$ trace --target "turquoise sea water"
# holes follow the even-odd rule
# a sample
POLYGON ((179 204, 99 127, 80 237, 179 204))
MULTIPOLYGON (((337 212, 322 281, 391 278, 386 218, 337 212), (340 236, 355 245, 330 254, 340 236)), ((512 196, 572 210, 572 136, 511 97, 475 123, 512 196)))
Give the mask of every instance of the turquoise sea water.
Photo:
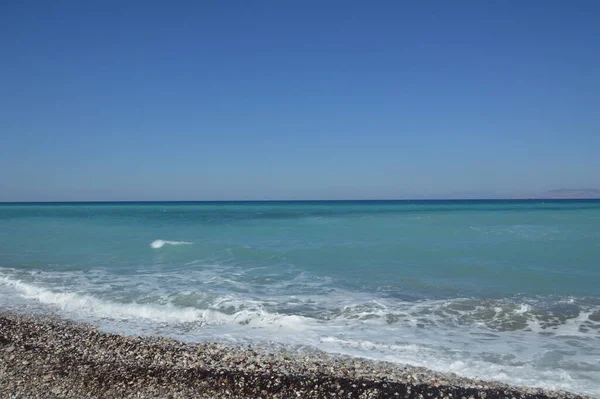
POLYGON ((548 388, 563 389, 600 396, 600 201, 397 201, 162 203, 0 204, 0 305, 17 311, 53 313, 71 319, 95 322, 110 331, 165 335, 191 341, 208 339, 230 342, 315 347, 323 350, 422 366, 466 376, 548 388))

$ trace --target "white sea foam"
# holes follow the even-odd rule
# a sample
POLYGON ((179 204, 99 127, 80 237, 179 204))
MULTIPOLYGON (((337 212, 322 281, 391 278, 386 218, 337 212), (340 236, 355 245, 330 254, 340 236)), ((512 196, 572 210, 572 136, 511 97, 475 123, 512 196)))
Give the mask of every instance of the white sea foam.
MULTIPOLYGON (((600 368, 596 367, 595 330, 585 333, 578 330, 581 324, 589 321, 590 311, 583 311, 552 329, 554 337, 568 337, 581 345, 576 354, 560 357, 570 343, 538 334, 547 331, 537 324, 535 303, 522 303, 506 300, 487 300, 461 299, 414 302, 404 302, 339 288, 326 294, 300 293, 290 296, 288 284, 278 282, 274 293, 247 281, 244 285, 237 274, 227 268, 207 266, 185 276, 174 272, 140 275, 128 285, 128 276, 111 276, 109 282, 126 290, 141 289, 127 300, 106 287, 94 292, 95 280, 106 282, 109 277, 97 270, 98 275, 80 274, 72 281, 66 281, 71 272, 14 275, 11 271, 0 274, 0 290, 45 309, 53 309, 65 317, 97 323, 109 331, 139 333, 149 332, 192 341, 207 339, 240 343, 255 342, 312 346, 326 351, 427 367, 441 371, 451 371, 464 376, 504 381, 509 383, 570 390, 597 395, 600 391, 592 381, 600 375, 600 368), (494 327, 514 318, 527 320, 528 328, 507 329, 494 327), (215 292, 208 289, 223 286, 223 291, 215 292), (231 288, 234 279, 238 294, 231 288), (140 278, 145 284, 139 288, 140 278)), ((290 280, 296 285, 314 283, 311 275, 298 275, 290 280)))
MULTIPOLYGON (((106 319, 121 321, 128 321, 134 319, 142 319, 159 323, 196 323, 201 326, 229 324, 248 325, 257 328, 273 325, 294 329, 298 329, 305 318, 301 316, 276 314, 266 311, 259 306, 239 310, 232 314, 226 314, 215 308, 201 309, 190 307, 178 307, 171 304, 161 305, 157 304, 121 303, 100 299, 90 295, 68 292, 58 292, 43 288, 4 276, 0 276, 0 284, 13 288, 24 298, 57 308, 62 311, 75 315, 83 315, 87 318, 106 319)), ((214 301, 214 305, 223 307, 229 304, 238 308, 244 308, 228 298, 219 298, 214 301)))
POLYGON ((342 339, 331 336, 326 336, 321 339, 319 347, 327 351, 354 356, 358 356, 376 360, 381 360, 423 367, 442 372, 451 372, 462 376, 479 379, 504 381, 511 384, 545 388, 555 390, 567 390, 595 395, 600 394, 600 389, 594 382, 593 373, 585 373, 587 378, 574 379, 572 374, 555 364, 539 370, 534 363, 515 361, 513 365, 506 361, 497 361, 503 357, 496 357, 495 361, 486 360, 486 355, 494 358, 494 354, 478 353, 471 353, 464 350, 445 350, 439 346, 407 342, 383 343, 357 339, 342 339))
POLYGON ((174 241, 160 240, 160 239, 152 242, 150 245, 153 249, 159 249, 163 247, 165 245, 189 245, 193 244, 191 242, 179 241, 174 241))

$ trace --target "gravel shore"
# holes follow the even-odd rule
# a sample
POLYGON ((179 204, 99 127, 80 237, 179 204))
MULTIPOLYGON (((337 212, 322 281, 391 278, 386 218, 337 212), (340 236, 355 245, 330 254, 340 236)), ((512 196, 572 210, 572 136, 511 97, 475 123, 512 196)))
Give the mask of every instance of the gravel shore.
POLYGON ((189 344, 164 338, 124 336, 99 332, 96 327, 47 317, 18 315, 0 311, 0 398, 278 398, 444 398, 448 399, 537 398, 590 398, 565 392, 555 392, 477 381, 438 373, 425 369, 339 356, 316 351, 308 353, 274 352, 254 348, 234 347, 216 343, 189 344))

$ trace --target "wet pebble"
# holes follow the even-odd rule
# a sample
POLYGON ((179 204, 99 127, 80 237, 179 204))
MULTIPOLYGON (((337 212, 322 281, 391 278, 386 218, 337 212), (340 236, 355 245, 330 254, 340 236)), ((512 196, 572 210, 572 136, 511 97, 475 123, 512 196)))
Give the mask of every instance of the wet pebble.
POLYGON ((563 398, 568 399, 591 399, 571 393, 512 386, 496 382, 483 382, 435 372, 422 368, 338 356, 314 350, 278 351, 257 347, 238 347, 208 342, 193 344, 179 342, 168 338, 127 336, 102 333, 93 326, 48 317, 19 315, 0 311, 0 397, 37 398, 216 398, 397 398, 494 399, 499 398, 532 399, 563 398))

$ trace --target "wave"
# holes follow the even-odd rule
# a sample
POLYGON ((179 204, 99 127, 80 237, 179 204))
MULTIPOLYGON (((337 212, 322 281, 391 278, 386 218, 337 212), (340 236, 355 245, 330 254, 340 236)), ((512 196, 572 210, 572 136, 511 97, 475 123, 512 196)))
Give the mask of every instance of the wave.
POLYGON ((597 367, 590 362, 577 362, 578 370, 569 369, 566 363, 554 360, 560 358, 561 349, 549 350, 539 357, 552 359, 552 363, 540 369, 538 364, 539 360, 523 359, 502 351, 496 353, 483 351, 471 353, 457 349, 444 350, 432 344, 428 344, 405 342, 383 343, 365 339, 338 338, 331 336, 325 336, 320 339, 320 348, 326 351, 375 360, 412 365, 427 368, 444 373, 454 373, 461 376, 492 381, 501 381, 519 386, 540 387, 551 390, 564 390, 597 396, 600 392, 596 383, 597 367))
POLYGON ((481 299, 456 298, 448 300, 400 301, 342 289, 328 290, 323 281, 317 281, 302 273, 287 280, 268 283, 255 277, 246 281, 239 275, 221 266, 210 266, 184 274, 179 272, 139 275, 136 280, 126 276, 107 276, 101 272, 82 275, 62 272, 35 274, 32 280, 24 276, 0 273, 0 284, 17 289, 22 297, 66 311, 97 317, 120 320, 139 318, 168 323, 230 324, 241 323, 251 324, 255 319, 267 323, 282 315, 300 317, 330 326, 354 324, 360 326, 406 332, 449 331, 474 333, 484 341, 487 334, 541 334, 554 337, 577 336, 588 339, 600 339, 600 302, 588 301, 584 298, 554 299, 545 298, 481 299))
MULTIPOLYGON (((238 310, 231 314, 213 308, 201 309, 190 307, 180 307, 170 304, 160 304, 122 303, 105 300, 90 295, 71 292, 57 292, 30 284, 4 276, 0 276, 0 284, 11 287, 19 292, 23 298, 36 301, 42 304, 52 306, 65 312, 90 318, 120 321, 145 320, 160 323, 194 323, 201 326, 226 324, 250 326, 256 328, 272 325, 279 327, 299 328, 305 318, 300 316, 271 313, 259 307, 238 310)), ((214 301, 216 306, 227 305, 228 298, 220 298, 214 301)))
MULTIPOLYGON (((553 308, 556 320, 546 320, 551 326, 544 329, 537 304, 517 301, 460 299, 406 303, 390 302, 383 299, 369 300, 368 296, 354 297, 347 292, 330 293, 325 296, 298 296, 292 304, 288 296, 269 297, 269 301, 222 293, 203 302, 200 307, 187 305, 200 303, 188 294, 167 294, 160 303, 118 302, 88 292, 64 291, 60 288, 0 273, 0 285, 9 288, 10 301, 20 298, 41 304, 41 310, 56 310, 71 319, 96 323, 113 332, 128 331, 136 335, 144 331, 186 340, 213 339, 239 343, 258 342, 318 348, 330 352, 427 367, 440 371, 451 371, 463 376, 501 381, 521 385, 570 390, 597 395, 600 391, 594 383, 600 371, 597 362, 595 344, 598 330, 597 303, 576 311, 553 308), (322 309, 311 315, 297 313, 308 304, 315 305, 325 298, 330 305, 352 302, 356 305, 336 306, 328 311, 322 309), (547 334, 551 331, 562 338, 558 340, 547 334), (581 326, 589 326, 590 332, 582 333, 581 326), (278 306, 268 305, 268 301, 276 302, 278 306), (577 348, 568 343, 575 341, 577 348), (288 303, 282 306, 284 298, 288 303)), ((569 309, 577 304, 575 300, 561 304, 569 309)))
POLYGON ((163 247, 165 245, 189 245, 193 244, 191 242, 179 241, 175 241, 159 240, 161 239, 153 241, 150 245, 150 247, 154 249, 159 249, 163 247))

